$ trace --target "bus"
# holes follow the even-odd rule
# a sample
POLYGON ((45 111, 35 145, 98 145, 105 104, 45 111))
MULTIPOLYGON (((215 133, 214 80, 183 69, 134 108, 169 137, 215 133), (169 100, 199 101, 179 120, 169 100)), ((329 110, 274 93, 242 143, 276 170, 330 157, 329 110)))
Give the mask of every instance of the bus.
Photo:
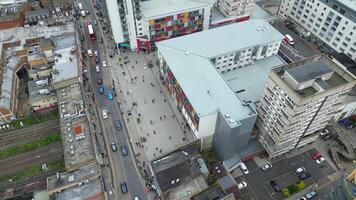
POLYGON ((88 28, 89 36, 91 40, 95 40, 96 39, 95 34, 93 27, 91 23, 88 23, 88 28))
POLYGON ((294 45, 294 41, 292 37, 288 34, 286 34, 284 39, 288 44, 293 45, 294 45))

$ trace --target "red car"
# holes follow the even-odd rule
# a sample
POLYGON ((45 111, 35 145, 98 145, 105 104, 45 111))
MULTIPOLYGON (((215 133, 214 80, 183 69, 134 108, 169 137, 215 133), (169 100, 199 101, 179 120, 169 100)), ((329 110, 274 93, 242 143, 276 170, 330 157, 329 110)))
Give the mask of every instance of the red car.
POLYGON ((312 156, 312 159, 315 160, 319 159, 321 156, 320 152, 316 151, 312 156))

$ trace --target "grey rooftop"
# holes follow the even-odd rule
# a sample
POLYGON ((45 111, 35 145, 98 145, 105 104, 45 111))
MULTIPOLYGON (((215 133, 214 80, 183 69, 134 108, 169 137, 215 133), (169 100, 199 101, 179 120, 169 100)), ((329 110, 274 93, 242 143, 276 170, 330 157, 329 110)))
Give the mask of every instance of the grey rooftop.
POLYGON ((291 76, 299 83, 301 83, 320 78, 324 75, 328 74, 333 72, 332 68, 325 63, 321 61, 316 61, 318 62, 309 63, 287 70, 286 73, 287 73, 291 76))

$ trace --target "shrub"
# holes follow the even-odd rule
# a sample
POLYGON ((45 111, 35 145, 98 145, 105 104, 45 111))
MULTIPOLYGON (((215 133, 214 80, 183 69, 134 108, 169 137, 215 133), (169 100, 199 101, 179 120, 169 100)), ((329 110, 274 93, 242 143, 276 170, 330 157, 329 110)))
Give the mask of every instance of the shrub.
POLYGON ((283 196, 286 197, 290 196, 290 193, 288 187, 284 188, 283 187, 282 192, 283 196))
POLYGON ((305 183, 302 181, 298 181, 296 184, 296 185, 298 189, 298 191, 303 190, 305 187, 305 183))
POLYGON ((298 191, 298 187, 294 184, 286 187, 289 189, 290 194, 292 194, 298 191))

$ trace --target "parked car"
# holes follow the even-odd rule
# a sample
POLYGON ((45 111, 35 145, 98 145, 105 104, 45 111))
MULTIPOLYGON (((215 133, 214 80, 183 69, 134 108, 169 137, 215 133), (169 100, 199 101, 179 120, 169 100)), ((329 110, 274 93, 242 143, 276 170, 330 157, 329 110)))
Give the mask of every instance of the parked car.
POLYGON ((326 141, 330 139, 331 139, 331 135, 329 134, 325 134, 327 135, 323 135, 322 137, 324 141, 326 141))
POLYGON ((247 187, 247 183, 245 182, 240 182, 242 183, 238 183, 238 187, 240 190, 246 187, 247 187))
POLYGON ((95 62, 98 64, 100 62, 99 57, 95 57, 95 62))
POLYGON ((95 50, 94 53, 95 57, 98 57, 99 55, 99 54, 97 50, 95 50))
POLYGON ((100 94, 104 94, 105 92, 104 87, 102 86, 99 87, 99 92, 100 94))
POLYGON ((316 162, 318 164, 320 164, 325 161, 325 158, 323 157, 321 157, 317 159, 316 162))
POLYGON ((98 24, 96 20, 93 20, 93 24, 96 25, 98 24))
POLYGON ((115 121, 116 128, 117 130, 121 130, 122 128, 121 123, 118 119, 117 121, 115 121))
POLYGON ((131 110, 127 110, 127 114, 129 115, 133 114, 131 112, 131 110))
POLYGON ((108 90, 107 92, 107 96, 109 100, 113 100, 113 94, 111 90, 108 90))
POLYGON ((107 67, 106 61, 104 59, 102 62, 102 66, 105 67, 107 67))
POLYGON ((102 110, 102 115, 103 119, 107 119, 108 118, 108 114, 107 110, 103 109, 105 110, 102 110))
POLYGON ((140 197, 136 196, 135 195, 134 200, 139 200, 139 198, 140 197))
POLYGON ((116 152, 117 150, 117 145, 114 143, 112 143, 111 146, 113 152, 116 152))
POLYGON ((299 176, 298 176, 300 180, 304 180, 310 177, 310 174, 307 172, 299 174, 299 176))
POLYGON ((128 155, 128 151, 126 146, 124 144, 121 148, 121 151, 123 156, 127 156, 128 155))
POLYGON ((324 129, 320 134, 320 136, 322 136, 330 134, 330 133, 328 129, 324 129))
POLYGON ((262 170, 265 171, 272 168, 272 165, 270 164, 266 164, 262 166, 262 170))
POLYGON ((295 172, 297 174, 299 174, 304 172, 307 170, 303 167, 300 167, 296 169, 295 172))
POLYGON ((100 85, 102 85, 102 79, 100 78, 97 79, 97 84, 100 85))
POLYGON ((90 57, 93 56, 92 50, 90 49, 88 49, 87 52, 90 57))
POLYGON ((240 167, 240 168, 244 174, 249 174, 249 171, 246 166, 243 162, 241 162, 240 167))
POLYGON ((125 182, 120 184, 121 192, 124 194, 128 192, 127 186, 125 182))
POLYGON ((354 126, 352 122, 352 121, 347 118, 341 120, 340 119, 339 124, 347 129, 352 129, 354 126))
POLYGON ((321 156, 320 152, 317 151, 312 154, 312 159, 315 160, 319 159, 321 156))
POLYGON ((304 197, 300 197, 300 198, 297 199, 299 200, 308 200, 304 197))
POLYGON ((272 187, 275 191, 276 192, 280 192, 280 189, 276 182, 273 180, 272 180, 269 182, 272 187))
POLYGON ((317 196, 317 192, 316 191, 312 191, 308 193, 307 192, 306 197, 307 199, 311 199, 317 196))
POLYGON ((99 73, 100 71, 100 66, 98 65, 96 65, 96 72, 99 73))

